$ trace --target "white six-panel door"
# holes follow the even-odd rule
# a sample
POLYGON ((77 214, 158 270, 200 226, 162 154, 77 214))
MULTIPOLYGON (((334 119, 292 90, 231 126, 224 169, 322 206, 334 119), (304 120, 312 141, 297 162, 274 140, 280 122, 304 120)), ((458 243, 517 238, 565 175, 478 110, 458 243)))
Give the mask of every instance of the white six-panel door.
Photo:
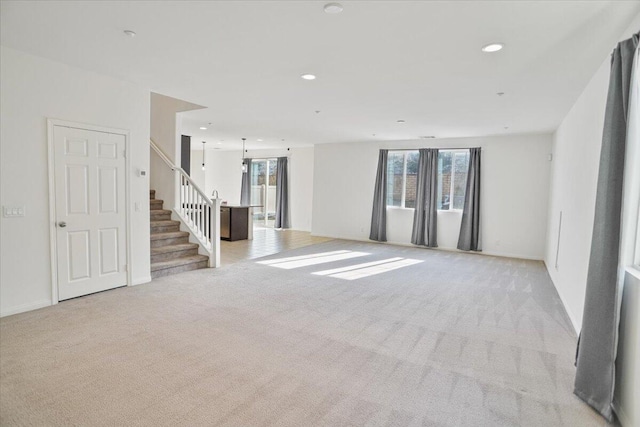
POLYGON ((53 126, 55 193, 58 299, 63 300, 126 285, 126 224, 125 201, 125 136, 62 126, 53 126))

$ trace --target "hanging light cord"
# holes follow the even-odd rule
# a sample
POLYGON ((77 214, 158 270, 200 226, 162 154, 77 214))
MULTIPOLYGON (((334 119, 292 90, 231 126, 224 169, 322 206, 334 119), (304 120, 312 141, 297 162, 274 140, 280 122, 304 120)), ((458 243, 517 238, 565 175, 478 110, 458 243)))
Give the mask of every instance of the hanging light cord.
POLYGON ((202 164, 202 169, 204 172, 205 168, 205 147, 206 141, 202 141, 203 147, 202 164))
POLYGON ((246 173, 248 168, 245 162, 244 156, 245 154, 245 146, 246 138, 242 138, 243 143, 242 148, 242 169, 243 173, 246 173))

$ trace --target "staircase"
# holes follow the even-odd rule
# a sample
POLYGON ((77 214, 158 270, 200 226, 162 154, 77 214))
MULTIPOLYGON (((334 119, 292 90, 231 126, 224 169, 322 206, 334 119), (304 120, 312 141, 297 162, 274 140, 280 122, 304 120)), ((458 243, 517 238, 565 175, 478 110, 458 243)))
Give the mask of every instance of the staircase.
POLYGON ((171 220, 171 211, 163 209, 163 201, 155 198, 155 190, 150 190, 151 250, 151 277, 155 278, 208 267, 209 256, 198 254, 198 244, 189 242, 189 232, 179 231, 180 222, 171 220))

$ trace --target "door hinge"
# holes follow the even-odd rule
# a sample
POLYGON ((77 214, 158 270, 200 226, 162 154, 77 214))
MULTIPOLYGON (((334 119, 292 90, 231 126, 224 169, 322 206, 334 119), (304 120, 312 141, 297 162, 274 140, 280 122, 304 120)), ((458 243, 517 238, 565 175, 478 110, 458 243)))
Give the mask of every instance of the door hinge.
POLYGON ((128 265, 125 264, 123 267, 124 272, 128 272, 128 265))
POLYGON ((127 157, 127 153, 126 150, 127 149, 123 150, 123 157, 126 158, 127 157))

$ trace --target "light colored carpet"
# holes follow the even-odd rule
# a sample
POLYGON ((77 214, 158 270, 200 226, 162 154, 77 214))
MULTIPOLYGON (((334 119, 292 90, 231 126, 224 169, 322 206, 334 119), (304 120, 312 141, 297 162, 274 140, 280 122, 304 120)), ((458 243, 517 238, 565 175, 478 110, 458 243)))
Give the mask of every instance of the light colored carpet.
POLYGON ((61 303, 53 307, 0 319, 0 425, 69 425, 380 426, 595 426, 606 424, 572 394, 573 361, 576 339, 542 263, 358 242, 332 241, 268 257, 273 258, 349 249, 372 254, 365 257, 288 270, 248 261, 215 270, 201 270, 158 279, 149 284, 110 291, 61 303), (423 260, 420 264, 352 281, 310 274, 319 271, 388 258, 399 257, 423 260))

